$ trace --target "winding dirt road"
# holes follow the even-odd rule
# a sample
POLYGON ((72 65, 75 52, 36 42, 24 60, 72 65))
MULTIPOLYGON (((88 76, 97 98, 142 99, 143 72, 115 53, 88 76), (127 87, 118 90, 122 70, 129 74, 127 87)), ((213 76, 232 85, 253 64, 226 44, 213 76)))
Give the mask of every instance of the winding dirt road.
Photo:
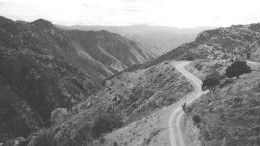
MULTIPOLYGON (((181 125, 181 117, 182 117, 184 113, 181 107, 182 106, 180 106, 174 110, 171 114, 168 122, 169 130, 170 145, 173 146, 185 146, 185 143, 183 137, 182 138, 181 128, 180 123, 181 125)), ((191 103, 202 95, 208 92, 208 91, 205 92, 201 90, 202 81, 186 70, 187 69, 183 68, 191 62, 186 61, 185 62, 181 62, 176 65, 175 68, 185 76, 187 80, 189 80, 194 87, 195 88, 193 92, 194 93, 189 94, 184 100, 181 100, 179 104, 176 105, 181 105, 185 102, 186 102, 188 106, 191 103)))

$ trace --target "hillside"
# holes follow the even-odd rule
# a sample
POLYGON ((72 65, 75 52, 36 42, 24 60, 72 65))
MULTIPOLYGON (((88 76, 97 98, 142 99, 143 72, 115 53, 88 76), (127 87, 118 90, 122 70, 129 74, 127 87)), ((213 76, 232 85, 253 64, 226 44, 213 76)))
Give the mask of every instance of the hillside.
POLYGON ((139 43, 129 40, 117 34, 114 34, 104 31, 97 32, 69 31, 58 28, 48 21, 40 19, 30 23, 19 21, 14 21, 0 16, 0 79, 1 89, 0 101, 1 105, 0 120, 0 141, 2 141, 20 136, 26 137, 32 132, 36 130, 50 125, 50 120, 51 112, 59 107, 70 108, 81 101, 87 99, 89 95, 95 93, 102 88, 101 81, 106 78, 123 69, 136 63, 142 63, 155 57, 143 49, 139 43), (96 51, 94 54, 101 55, 97 57, 90 53, 96 51))
MULTIPOLYGON (((216 146, 221 145, 235 146, 256 145, 260 145, 259 136, 259 97, 260 93, 259 91, 260 75, 259 71, 256 71, 249 74, 242 75, 240 79, 228 79, 228 81, 223 81, 220 85, 215 92, 211 92, 203 96, 198 100, 190 106, 191 112, 186 114, 184 119, 185 127, 193 127, 193 122, 190 122, 194 116, 198 116, 200 120, 201 119, 199 123, 195 124, 197 134, 191 134, 192 129, 186 128, 186 132, 189 136, 189 142, 194 143, 200 141, 198 145, 216 146)), ((197 75, 203 78, 202 75, 206 75, 210 73, 209 70, 211 68, 215 68, 215 70, 220 72, 228 66, 230 65, 230 63, 220 62, 214 62, 216 63, 200 61, 189 67, 197 75), (198 69, 198 67, 194 68, 194 65, 197 66, 199 64, 204 67, 198 69)), ((249 64, 252 69, 256 70, 260 70, 260 65, 249 64)))
POLYGON ((73 107, 71 111, 66 115, 63 116, 63 122, 56 124, 50 128, 39 131, 36 133, 31 135, 28 139, 30 145, 37 145, 41 144, 50 145, 112 145, 116 142, 120 145, 127 143, 126 145, 136 145, 136 143, 141 142, 148 143, 147 139, 146 139, 150 132, 155 131, 159 137, 168 133, 166 126, 168 124, 163 124, 168 118, 162 114, 166 111, 160 111, 165 107, 167 107, 180 100, 183 96, 192 91, 192 87, 178 71, 174 67, 174 62, 168 61, 147 69, 129 72, 126 73, 106 81, 106 85, 105 90, 93 95, 86 100, 73 107), (139 134, 131 136, 127 134, 133 134, 129 128, 136 125, 132 123, 139 123, 135 130, 141 132, 139 134), (103 136, 112 131, 116 132, 105 137, 105 143, 96 135, 102 132, 103 136), (100 118, 104 117, 106 127, 102 127, 102 124, 95 127, 100 118), (146 126, 153 124, 155 127, 140 131, 141 125, 146 126), (165 117, 165 121, 161 121, 160 125, 155 123, 158 119, 160 115, 165 117), (115 131, 115 130, 122 127, 125 128, 115 131), (158 116, 150 116, 154 113, 158 116), (112 123, 118 123, 114 125, 114 127, 112 123), (108 127, 112 126, 111 129, 108 127))
POLYGON ((118 34, 112 33, 102 30, 97 32, 93 31, 87 31, 89 32, 74 30, 73 30, 65 32, 73 39, 80 43, 84 49, 84 51, 90 55, 90 56, 99 61, 106 66, 112 69, 112 70, 121 71, 135 64, 140 64, 154 59, 158 56, 149 51, 149 48, 137 42, 133 41, 121 36, 118 34))
POLYGON ((141 25, 121 26, 84 26, 77 25, 73 26, 61 26, 62 28, 69 29, 85 30, 87 31, 92 30, 97 31, 104 30, 108 30, 106 31, 117 33, 130 39, 133 40, 140 42, 150 48, 151 52, 155 53, 153 54, 161 55, 172 50, 173 49, 185 43, 191 42, 195 40, 196 36, 202 31, 206 30, 211 29, 213 29, 209 27, 187 28, 182 28, 184 29, 177 28, 158 26, 141 25))
POLYGON ((143 68, 151 66, 159 63, 165 60, 171 59, 178 60, 185 59, 189 60, 200 59, 208 59, 210 60, 232 58, 237 57, 235 58, 247 59, 256 61, 260 61, 260 40, 260 23, 245 25, 235 25, 230 27, 224 28, 220 28, 201 32, 193 42, 183 44, 175 49, 159 57, 159 58, 144 65, 143 68))

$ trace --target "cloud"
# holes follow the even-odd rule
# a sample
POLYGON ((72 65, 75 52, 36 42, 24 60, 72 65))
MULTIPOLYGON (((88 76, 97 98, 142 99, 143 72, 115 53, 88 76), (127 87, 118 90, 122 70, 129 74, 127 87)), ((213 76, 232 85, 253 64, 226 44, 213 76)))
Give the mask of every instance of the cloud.
POLYGON ((150 0, 120 0, 124 3, 130 3, 143 2, 148 2, 150 0))
POLYGON ((21 19, 27 21, 32 21, 39 18, 47 19, 56 23, 71 25, 77 24, 90 25, 117 25, 140 24, 148 24, 169 26, 178 27, 216 26, 228 26, 234 24, 242 24, 260 21, 259 0, 209 0, 150 0, 108 0, 110 1, 102 0, 0 0, 0 14, 12 19, 21 19))
POLYGON ((125 11, 130 12, 138 13, 139 12, 144 12, 144 11, 140 9, 135 9, 128 8, 124 9, 125 11))
POLYGON ((87 8, 101 8, 101 6, 99 5, 93 5, 85 4, 84 2, 83 6, 87 8))
POLYGON ((0 7, 2 7, 6 4, 4 2, 0 2, 0 7))

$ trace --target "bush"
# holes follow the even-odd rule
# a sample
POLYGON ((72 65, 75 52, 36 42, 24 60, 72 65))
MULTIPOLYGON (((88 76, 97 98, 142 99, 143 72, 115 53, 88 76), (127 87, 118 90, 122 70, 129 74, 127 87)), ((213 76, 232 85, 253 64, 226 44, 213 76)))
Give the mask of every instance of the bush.
POLYGON ((216 86, 218 86, 220 83, 220 79, 222 79, 222 76, 217 72, 215 72, 205 77, 205 81, 204 79, 202 86, 202 90, 204 91, 208 89, 211 91, 214 91, 216 86))
POLYGON ((200 71, 201 70, 203 66, 199 63, 198 62, 195 66, 196 69, 200 71))
POLYGON ((201 123, 202 120, 201 119, 199 115, 194 115, 192 118, 193 121, 196 126, 198 124, 201 123))
POLYGON ((111 132, 113 129, 121 127, 123 124, 123 123, 120 117, 116 115, 112 114, 103 114, 101 115, 94 120, 94 124, 92 128, 91 129, 92 136, 95 138, 99 138, 103 134, 109 132, 111 132))
POLYGON ((115 142, 114 141, 113 146, 119 146, 117 142, 115 142))
POLYGON ((238 79, 240 75, 247 73, 251 73, 252 71, 250 67, 249 67, 245 61, 237 61, 233 63, 232 62, 231 66, 226 69, 226 75, 228 78, 237 77, 237 79, 238 79))
POLYGON ((184 55, 181 60, 193 61, 193 60, 197 58, 192 54, 187 53, 187 54, 184 55))

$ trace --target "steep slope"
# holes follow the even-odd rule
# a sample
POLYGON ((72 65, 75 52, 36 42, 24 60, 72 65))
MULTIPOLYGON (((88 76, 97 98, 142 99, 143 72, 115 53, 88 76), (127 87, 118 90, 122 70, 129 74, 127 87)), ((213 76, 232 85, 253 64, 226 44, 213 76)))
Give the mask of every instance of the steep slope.
MULTIPOLYGON (((197 134, 199 138, 198 141, 200 141, 198 145, 216 146, 220 145, 237 146, 243 146, 248 145, 252 146, 260 144, 259 133, 259 107, 260 103, 259 98, 260 92, 260 75, 259 71, 256 71, 249 74, 242 75, 240 79, 229 79, 229 81, 223 82, 217 89, 214 93, 209 93, 203 96, 192 105, 189 107, 192 109, 191 112, 186 114, 185 123, 192 120, 194 116, 199 117, 200 121, 195 125, 198 130, 197 134)), ((218 63, 217 62, 218 66, 217 70, 221 71, 223 67, 226 68, 225 64, 218 63)), ((249 63, 252 68, 259 70, 260 69, 260 65, 249 63)), ((211 62, 201 62, 200 65, 210 67, 211 62)), ((197 71, 200 75, 208 72, 203 69, 197 71)), ((190 129, 187 129, 187 134, 191 134, 190 129)), ((194 71, 197 70, 193 68, 194 71)), ((191 140, 192 135, 190 135, 191 140)))
POLYGON ((0 141, 2 141, 19 136, 27 137, 33 131, 43 127, 50 125, 50 121, 51 111, 59 107, 70 108, 74 105, 85 99, 90 95, 96 92, 102 88, 101 81, 110 76, 115 72, 119 71, 135 63, 142 63, 153 58, 142 50, 138 45, 129 45, 130 43, 135 44, 135 42, 125 39, 118 35, 103 31, 99 32, 78 32, 76 33, 58 28, 46 20, 40 19, 30 23, 18 21, 13 21, 0 16, 0 72, 1 94, 0 103, 5 106, 1 106, 0 124, 0 141), (104 50, 109 50, 109 47, 118 46, 117 48, 108 52, 112 53, 121 49, 125 51, 130 50, 123 58, 125 60, 115 59, 119 56, 124 54, 115 55, 106 60, 101 60, 104 58, 93 58, 90 50, 97 49, 83 44, 88 41, 91 42, 95 37, 104 35, 108 39, 112 38, 111 41, 102 41, 102 43, 92 42, 92 45, 100 46, 100 51, 96 54, 109 54, 104 50), (78 34, 87 34, 88 38, 79 37, 78 34), (112 58, 116 61, 109 64, 105 64, 112 58), (127 55, 131 56, 129 65, 127 62, 127 55), (115 42, 112 46, 108 44, 115 42))
MULTIPOLYGON (((43 144, 54 145, 111 145, 115 142, 122 146, 127 140, 127 145, 136 145, 136 142, 142 142, 143 139, 135 139, 132 144, 129 139, 132 137, 127 136, 128 132, 122 135, 123 129, 128 129, 127 126, 132 123, 137 121, 149 127, 149 123, 146 119, 152 115, 150 114, 157 112, 161 109, 179 101, 183 96, 192 90, 191 86, 179 72, 173 67, 174 62, 169 61, 150 68, 126 73, 106 81, 106 86, 105 90, 90 97, 85 101, 73 107, 66 117, 63 120, 64 122, 55 125, 48 129, 43 130, 31 135, 28 139, 30 145, 36 145, 43 144), (95 139, 99 139, 100 134, 105 135, 110 132, 121 127, 125 127, 112 134, 105 138, 105 143, 95 139), (103 122, 99 123, 101 118, 103 122)), ((162 123, 157 127, 162 130, 157 130, 157 134, 161 136, 169 132, 167 131, 168 130, 159 126, 168 126, 162 123)), ((149 135, 149 133, 142 131, 141 137, 149 135)), ((156 129, 150 128, 149 131, 151 132, 156 129)), ((155 127, 156 128, 156 124, 152 122, 155 127)))
POLYGON ((86 52, 95 59, 100 61, 101 63, 114 69, 120 71, 135 64, 139 64, 152 60, 156 58, 156 55, 151 52, 147 51, 150 50, 146 47, 137 42, 130 40, 127 39, 123 37, 118 34, 113 34, 103 30, 98 32, 90 31, 86 32, 82 31, 72 30, 71 31, 67 31, 67 35, 68 33, 73 39, 78 41, 85 49, 86 52))
POLYGON ((130 39, 133 40, 137 41, 149 47, 150 51, 154 53, 154 54, 161 55, 175 48, 184 43, 190 42, 195 40, 196 37, 201 31, 211 29, 210 27, 187 28, 182 29, 169 27, 157 26, 142 25, 120 26, 84 26, 76 25, 74 26, 61 26, 62 28, 69 29, 88 30, 86 31, 92 30, 97 31, 104 30, 108 30, 106 31, 117 33, 130 39))
POLYGON ((44 126, 49 126, 50 114, 56 107, 63 107, 70 108, 75 104, 81 101, 100 88, 102 86, 97 83, 88 75, 81 71, 75 66, 59 59, 58 57, 37 54, 31 51, 25 53, 10 49, 0 48, 0 60, 1 90, 1 108, 1 120, 0 141, 19 136, 28 136, 31 132, 44 126))
POLYGON ((183 59, 192 60, 197 58, 204 59, 218 59, 235 58, 233 57, 241 58, 245 58, 250 59, 256 61, 260 61, 260 25, 258 22, 257 24, 243 25, 235 25, 230 27, 224 28, 220 28, 212 30, 208 30, 203 32, 199 34, 194 42, 184 44, 169 52, 161 56, 157 59, 146 64, 144 67, 148 67, 159 63, 165 60, 172 59, 178 60, 179 59, 183 59))

